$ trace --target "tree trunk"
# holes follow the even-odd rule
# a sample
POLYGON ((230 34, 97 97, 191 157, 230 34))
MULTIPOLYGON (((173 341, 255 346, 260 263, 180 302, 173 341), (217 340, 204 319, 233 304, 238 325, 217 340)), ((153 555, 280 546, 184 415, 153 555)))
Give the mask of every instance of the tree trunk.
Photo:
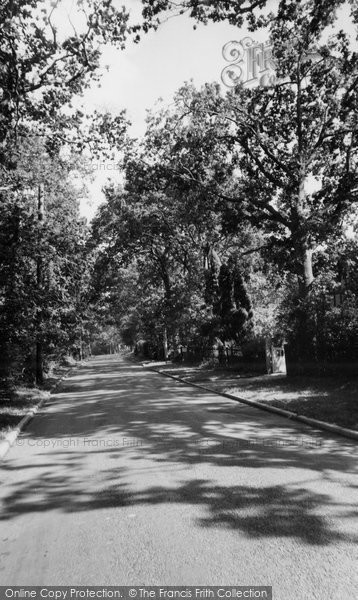
POLYGON ((36 346, 36 382, 39 386, 43 384, 43 348, 42 343, 41 341, 37 341, 36 346))
POLYGON ((80 361, 83 361, 84 357, 85 359, 84 352, 83 334, 83 330, 82 321, 80 321, 80 328, 79 343, 79 347, 80 353, 79 351, 80 357, 80 361))
MULTIPOLYGON (((38 221, 39 225, 38 246, 39 252, 37 262, 37 286, 39 291, 41 291, 43 283, 43 261, 41 245, 42 243, 42 229, 44 218, 44 185, 40 183, 38 190, 38 221)), ((43 347, 41 327, 41 307, 37 306, 37 329, 36 352, 36 383, 41 386, 43 382, 43 347)))
MULTIPOLYGON (((301 256, 302 278, 302 290, 304 297, 308 293, 314 280, 312 266, 312 249, 305 228, 306 194, 307 173, 306 172, 306 163, 302 153, 302 124, 300 116, 300 101, 299 99, 298 108, 298 120, 299 132, 298 134, 301 159, 300 160, 298 194, 298 199, 296 208, 294 212, 294 217, 296 224, 296 233, 298 234, 299 246, 301 256)), ((300 86, 299 88, 299 97, 300 95, 300 86)))
POLYGON ((306 292, 310 289, 314 280, 312 264, 312 249, 305 247, 303 253, 303 278, 304 288, 306 292))
POLYGON ((167 361, 168 359, 168 342, 167 329, 168 328, 164 327, 163 334, 163 346, 164 360, 167 361))
POLYGON ((297 331, 298 353, 298 359, 309 362, 317 360, 317 334, 316 311, 314 302, 310 300, 314 279, 312 263, 312 257, 313 251, 305 241, 302 245, 301 256, 300 285, 300 294, 301 300, 300 307, 297 314, 299 318, 299 326, 297 331))

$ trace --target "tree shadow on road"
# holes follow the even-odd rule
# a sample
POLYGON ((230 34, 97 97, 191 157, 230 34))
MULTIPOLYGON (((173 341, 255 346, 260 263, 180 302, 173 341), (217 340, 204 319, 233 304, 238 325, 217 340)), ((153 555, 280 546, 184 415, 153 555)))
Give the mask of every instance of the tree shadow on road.
POLYGON ((216 527, 236 530, 250 537, 291 537, 311 545, 327 545, 341 541, 354 542, 358 541, 353 535, 345 534, 334 529, 330 521, 322 513, 333 506, 329 497, 304 488, 289 488, 283 485, 263 487, 237 486, 220 486, 211 481, 196 479, 180 482, 169 487, 153 486, 141 491, 132 490, 125 482, 125 473, 116 474, 116 482, 110 477, 97 482, 79 481, 76 475, 56 476, 48 472, 37 480, 33 479, 16 487, 4 500, 0 521, 4 521, 22 514, 56 511, 68 513, 116 508, 121 509, 127 507, 176 504, 184 504, 188 506, 198 506, 202 508, 201 516, 195 518, 195 525, 209 528, 216 527))
POLYGON ((67 513, 115 508, 125 511, 127 507, 180 504, 195 507, 195 523, 197 527, 230 529, 250 537, 290 537, 311 545, 326 545, 343 541, 358 541, 345 529, 337 528, 336 519, 342 523, 352 517, 355 505, 350 500, 355 490, 344 479, 356 472, 356 456, 353 444, 325 436, 246 406, 222 399, 143 371, 140 367, 128 365, 118 370, 111 366, 83 367, 53 398, 45 414, 34 422, 26 438, 28 452, 4 463, 1 520, 5 521, 24 514, 56 511, 67 513), (325 490, 337 489, 342 479, 339 499, 335 494, 317 492, 317 482, 326 484, 325 490), (254 483, 259 469, 261 481, 254 483))

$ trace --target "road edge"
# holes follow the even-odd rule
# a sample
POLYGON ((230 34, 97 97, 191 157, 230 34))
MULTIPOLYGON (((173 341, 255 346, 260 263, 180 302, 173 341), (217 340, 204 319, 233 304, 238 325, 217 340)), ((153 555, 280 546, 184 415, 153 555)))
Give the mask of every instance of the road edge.
POLYGON ((220 396, 239 402, 243 403, 261 410, 279 415, 290 420, 296 421, 323 431, 327 431, 351 439, 358 440, 358 431, 356 431, 318 420, 276 407, 267 405, 256 401, 242 398, 225 392, 221 392, 207 387, 181 378, 142 363, 143 368, 167 377, 169 377, 184 384, 189 385, 220 396))
POLYGON ((74 371, 76 367, 70 367, 53 385, 48 391, 50 392, 50 396, 42 398, 38 404, 29 410, 27 414, 21 419, 17 426, 6 435, 0 442, 0 462, 4 459, 11 448, 14 444, 19 435, 24 429, 28 424, 36 415, 46 403, 50 397, 60 385, 64 379, 68 377, 72 371, 74 371))

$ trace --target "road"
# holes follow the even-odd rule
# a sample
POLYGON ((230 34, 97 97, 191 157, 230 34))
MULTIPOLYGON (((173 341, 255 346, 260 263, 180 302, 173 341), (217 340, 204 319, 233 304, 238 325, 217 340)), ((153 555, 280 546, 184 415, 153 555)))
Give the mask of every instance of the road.
POLYGON ((0 501, 0 585, 272 585, 274 600, 347 600, 358 596, 357 513, 358 488, 356 443, 327 434, 177 382, 117 356, 94 358, 71 374, 23 434, 2 463, 0 501))

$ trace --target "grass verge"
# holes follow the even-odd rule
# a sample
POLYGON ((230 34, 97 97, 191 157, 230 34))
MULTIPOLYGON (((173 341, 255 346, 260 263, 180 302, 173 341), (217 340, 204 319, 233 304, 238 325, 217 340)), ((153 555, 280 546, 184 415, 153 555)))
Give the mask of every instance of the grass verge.
POLYGON ((19 387, 5 394, 5 392, 0 399, 0 441, 12 430, 16 428, 24 416, 42 400, 50 395, 49 391, 33 388, 19 387))
POLYGON ((19 385, 10 390, 5 390, 0 393, 0 442, 11 431, 15 429, 23 418, 27 415, 29 411, 39 404, 42 400, 47 399, 50 395, 51 390, 56 384, 65 374, 72 365, 73 367, 76 363, 74 360, 73 363, 67 363, 63 365, 57 365, 52 367, 45 380, 42 388, 30 387, 19 385))
POLYGON ((156 368, 189 381, 201 384, 217 391, 229 393, 245 399, 251 400, 270 405, 296 413, 300 415, 331 423, 349 429, 358 430, 358 377, 347 380, 347 377, 310 377, 306 376, 288 377, 281 375, 257 375, 239 372, 232 369, 210 368, 203 366, 176 365, 172 363, 152 363, 156 368))

